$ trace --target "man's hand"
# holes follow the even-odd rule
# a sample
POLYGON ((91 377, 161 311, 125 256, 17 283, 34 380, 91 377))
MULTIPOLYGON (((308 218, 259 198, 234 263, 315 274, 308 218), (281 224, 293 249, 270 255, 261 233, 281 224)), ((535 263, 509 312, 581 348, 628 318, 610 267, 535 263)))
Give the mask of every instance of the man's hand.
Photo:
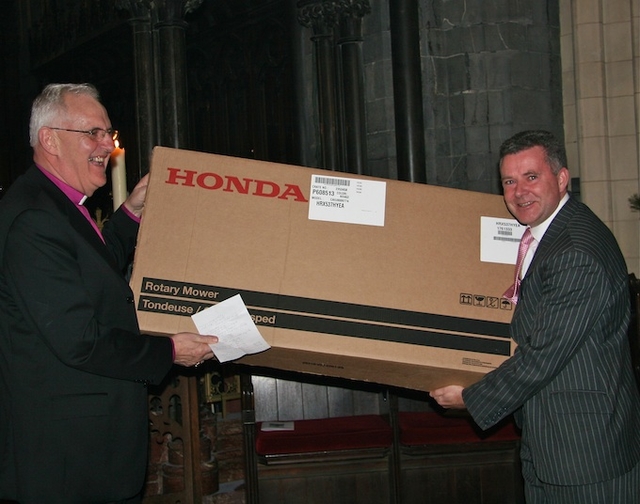
POLYGON ((138 218, 141 216, 144 204, 149 177, 148 173, 143 177, 141 178, 123 204, 125 205, 128 210, 138 218))
POLYGON ((441 406, 445 408, 458 409, 465 409, 465 405, 462 396, 463 386, 452 385, 434 390, 430 392, 430 396, 441 406))
POLYGON ((185 333, 177 333, 171 337, 174 347, 175 354, 174 363, 187 367, 193 366, 197 366, 203 362, 214 357, 214 353, 208 345, 218 343, 218 338, 215 336, 204 336, 193 333, 185 333))

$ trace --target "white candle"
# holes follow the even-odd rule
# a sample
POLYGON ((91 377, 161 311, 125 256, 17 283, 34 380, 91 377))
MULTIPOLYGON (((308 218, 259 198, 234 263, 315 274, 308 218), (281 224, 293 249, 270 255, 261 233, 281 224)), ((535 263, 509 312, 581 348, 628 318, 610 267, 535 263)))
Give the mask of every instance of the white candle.
POLYGON ((115 212, 125 200, 127 196, 126 169, 125 156, 125 149, 119 147, 119 142, 116 140, 114 149, 111 155, 112 192, 113 206, 115 212))

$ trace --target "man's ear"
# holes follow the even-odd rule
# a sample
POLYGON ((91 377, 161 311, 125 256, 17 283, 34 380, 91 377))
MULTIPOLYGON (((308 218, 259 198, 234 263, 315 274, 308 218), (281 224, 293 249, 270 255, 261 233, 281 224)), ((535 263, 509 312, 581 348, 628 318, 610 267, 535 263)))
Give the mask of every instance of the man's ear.
POLYGON ((52 155, 57 155, 59 150, 59 138, 57 134, 51 129, 46 127, 42 127, 38 132, 38 136, 39 142, 42 148, 47 152, 52 155))
POLYGON ((560 192, 564 192, 568 190, 569 186, 570 179, 570 175, 568 170, 565 166, 558 171, 557 177, 560 191, 560 192))

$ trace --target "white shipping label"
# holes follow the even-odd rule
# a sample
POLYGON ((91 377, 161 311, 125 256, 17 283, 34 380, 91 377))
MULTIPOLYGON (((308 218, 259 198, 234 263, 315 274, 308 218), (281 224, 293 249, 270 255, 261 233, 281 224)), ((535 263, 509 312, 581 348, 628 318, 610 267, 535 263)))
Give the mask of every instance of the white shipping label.
POLYGON ((384 226, 385 216, 386 190, 386 183, 382 181, 376 181, 328 176, 312 175, 311 181, 308 219, 315 220, 376 226, 384 226))
POLYGON ((526 228, 514 219, 496 218, 481 216, 481 246, 480 261, 505 264, 515 264, 520 240, 526 228))

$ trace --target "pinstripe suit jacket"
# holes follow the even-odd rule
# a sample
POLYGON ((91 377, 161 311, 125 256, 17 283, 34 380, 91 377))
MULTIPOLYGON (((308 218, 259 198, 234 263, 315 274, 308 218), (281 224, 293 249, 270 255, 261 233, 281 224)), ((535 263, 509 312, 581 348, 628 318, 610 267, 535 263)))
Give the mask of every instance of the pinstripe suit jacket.
POLYGON ((633 375, 627 336, 630 302, 626 266, 616 241, 607 227, 582 203, 570 198, 554 219, 540 242, 532 262, 521 284, 520 298, 510 327, 511 335, 518 346, 514 356, 481 380, 463 391, 465 404, 478 425, 486 429, 513 412, 522 429, 523 446, 528 446, 538 478, 550 484, 570 485, 587 484, 610 479, 629 471, 640 459, 640 399, 633 375))

